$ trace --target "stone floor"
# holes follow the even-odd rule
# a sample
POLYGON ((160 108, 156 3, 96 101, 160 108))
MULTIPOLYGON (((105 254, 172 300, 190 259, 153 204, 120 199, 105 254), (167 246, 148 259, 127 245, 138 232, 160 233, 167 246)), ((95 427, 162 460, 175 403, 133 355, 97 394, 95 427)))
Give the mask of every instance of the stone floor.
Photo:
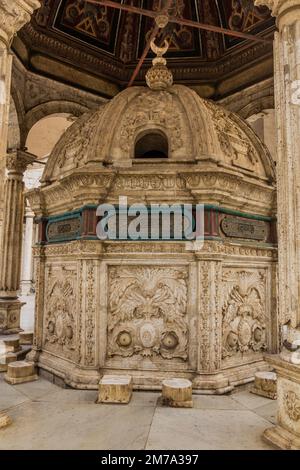
POLYGON ((247 390, 238 391, 229 396, 194 396, 194 409, 172 409, 159 406, 157 393, 135 392, 132 401, 129 405, 95 405, 96 391, 79 391, 61 388, 41 378, 35 382, 14 386, 8 385, 0 373, 0 410, 4 410, 13 418, 13 423, 10 427, 0 430, 0 449, 14 450, 19 449, 47 449, 56 450, 63 449, 130 450, 140 449, 153 450, 241 450, 245 449, 256 450, 266 450, 271 448, 261 440, 262 432, 275 422, 276 402, 250 394, 247 390))

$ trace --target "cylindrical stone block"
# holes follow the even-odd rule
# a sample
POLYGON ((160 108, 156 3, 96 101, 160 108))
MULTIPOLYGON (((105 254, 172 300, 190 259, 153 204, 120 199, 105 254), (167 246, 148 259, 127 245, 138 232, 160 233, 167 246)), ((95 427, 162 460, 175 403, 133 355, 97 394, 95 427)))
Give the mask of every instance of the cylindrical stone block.
POLYGON ((261 396, 275 400, 277 399, 277 377, 276 373, 272 372, 259 372, 255 374, 255 383, 251 390, 252 393, 261 396))
POLYGON ((164 380, 162 384, 162 400, 164 405, 172 407, 178 407, 191 408, 193 407, 192 394, 192 384, 189 380, 183 379, 175 378, 173 379, 164 380))
POLYGON ((99 386, 99 390, 98 403, 126 404, 130 402, 132 395, 133 386, 133 382, 132 377, 128 376, 104 376, 100 381, 99 386))

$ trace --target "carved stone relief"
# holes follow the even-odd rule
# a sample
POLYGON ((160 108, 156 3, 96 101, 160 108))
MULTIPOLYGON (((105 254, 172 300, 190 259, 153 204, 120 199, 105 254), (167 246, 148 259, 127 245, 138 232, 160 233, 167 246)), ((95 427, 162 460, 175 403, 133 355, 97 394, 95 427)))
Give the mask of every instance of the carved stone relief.
MULTIPOLYGON (((149 91, 143 91, 134 101, 133 105, 129 107, 120 125, 120 133, 119 142, 121 150, 127 154, 134 149, 134 141, 140 131, 147 128, 160 129, 166 132, 170 143, 170 152, 174 153, 187 146, 186 137, 188 134, 184 121, 183 116, 180 112, 180 105, 175 96, 170 93, 163 91, 156 93, 149 91)), ((183 108, 181 113, 185 114, 183 108)))
POLYGON ((63 266, 49 265, 46 269, 45 312, 44 319, 44 346, 46 350, 63 356, 69 359, 76 359, 75 355, 77 332, 77 317, 76 313, 77 305, 77 270, 74 265, 67 267, 63 266))
POLYGON ((109 274, 109 300, 108 323, 108 356, 131 357, 137 355, 144 357, 154 358, 158 356, 167 360, 178 358, 187 361, 188 357, 188 348, 189 330, 187 320, 187 289, 188 273, 186 268, 168 267, 118 267, 110 267, 109 274))
POLYGON ((223 359, 234 356, 242 356, 246 353, 253 352, 261 352, 267 349, 267 339, 266 328, 267 328, 265 292, 266 288, 266 274, 265 270, 244 270, 232 268, 228 268, 223 271, 223 277, 225 300, 222 310, 223 326, 222 324, 223 340, 223 351, 222 355, 223 359))
POLYGON ((284 398, 285 408, 286 412, 291 420, 296 422, 300 420, 300 397, 293 391, 287 391, 285 394, 284 398))
POLYGON ((231 113, 220 107, 217 107, 208 101, 203 101, 206 107, 211 110, 214 123, 221 149, 227 157, 231 164, 242 169, 244 169, 261 173, 261 167, 259 155, 247 136, 241 129, 241 123, 236 123, 236 117, 231 113))

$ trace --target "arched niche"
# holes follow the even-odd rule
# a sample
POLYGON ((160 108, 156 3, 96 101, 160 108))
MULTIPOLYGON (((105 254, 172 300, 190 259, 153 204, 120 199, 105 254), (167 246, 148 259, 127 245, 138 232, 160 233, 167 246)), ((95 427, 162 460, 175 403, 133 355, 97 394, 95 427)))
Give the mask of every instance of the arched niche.
POLYGON ((145 132, 136 139, 135 147, 135 151, 134 155, 136 159, 163 159, 168 158, 169 154, 169 145, 167 136, 162 132, 158 130, 152 130, 145 132))

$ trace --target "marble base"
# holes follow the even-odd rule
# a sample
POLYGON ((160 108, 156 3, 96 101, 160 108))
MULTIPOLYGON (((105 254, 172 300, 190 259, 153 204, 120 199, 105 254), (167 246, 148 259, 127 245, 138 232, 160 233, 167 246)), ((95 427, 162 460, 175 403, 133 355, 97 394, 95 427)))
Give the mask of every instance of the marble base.
POLYGON ((124 404, 128 404, 132 397, 133 386, 133 382, 132 377, 128 376, 105 376, 100 380, 99 387, 99 394, 98 398, 97 403, 124 404))
POLYGON ((292 433, 286 430, 280 426, 278 426, 271 428, 267 429, 263 434, 263 438, 267 443, 272 445, 279 449, 284 450, 300 450, 300 436, 298 437, 292 433))
POLYGON ((255 382, 254 386, 250 389, 251 393, 268 398, 273 400, 277 400, 277 375, 273 372, 259 372, 255 374, 255 382))
POLYGON ((163 405, 178 408, 193 408, 192 391, 192 384, 189 380, 181 379, 173 378, 175 379, 164 380, 162 384, 162 401, 163 405))
POLYGON ((278 394, 278 423, 276 427, 266 430, 263 435, 264 439, 278 448, 283 449, 296 450, 300 450, 300 366, 285 361, 279 356, 267 356, 266 359, 275 370, 277 374, 278 380, 277 392, 278 394))
POLYGON ((18 384, 34 381, 38 379, 38 375, 36 373, 34 364, 23 361, 19 361, 17 362, 13 362, 8 365, 7 372, 4 377, 6 382, 13 385, 18 384))
POLYGON ((23 331, 20 327, 20 317, 21 307, 26 304, 22 303, 18 300, 6 300, 0 299, 0 334, 8 335, 12 334, 16 334, 23 331))
POLYGON ((33 343, 33 332, 25 331, 19 333, 19 343, 22 345, 32 345, 33 343))
POLYGON ((6 427, 12 423, 11 418, 7 415, 4 413, 0 412, 0 429, 6 427))

